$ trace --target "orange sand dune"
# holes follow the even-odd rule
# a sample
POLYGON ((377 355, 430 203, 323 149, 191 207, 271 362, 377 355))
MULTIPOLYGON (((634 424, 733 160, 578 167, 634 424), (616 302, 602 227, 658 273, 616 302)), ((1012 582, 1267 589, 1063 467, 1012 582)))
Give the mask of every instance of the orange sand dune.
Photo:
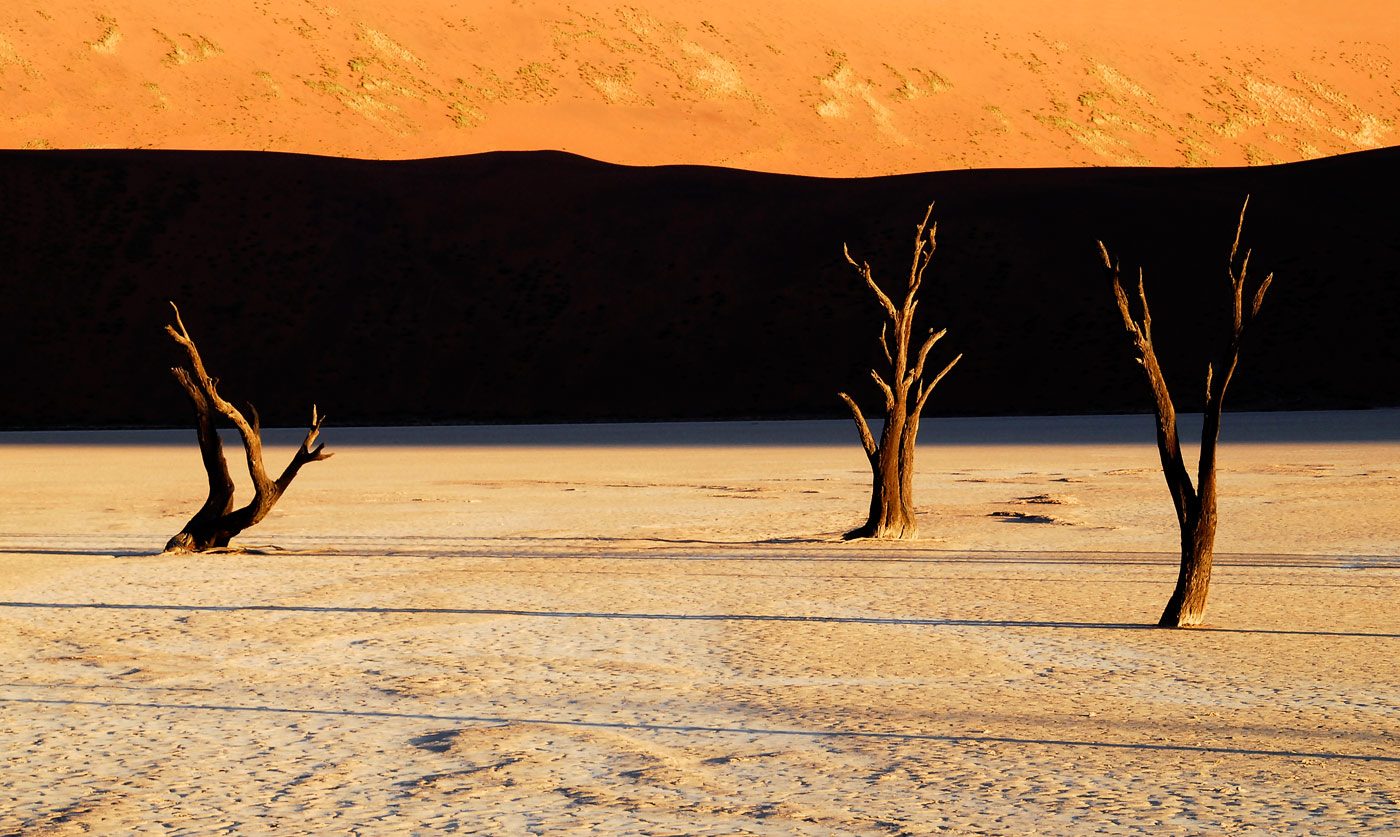
POLYGON ((853 176, 967 167, 1093 165, 1233 165, 1284 162, 1395 144, 1400 82, 1395 64, 1400 16, 1392 0, 1179 2, 1143 5, 1092 0, 1051 3, 1023 0, 888 0, 860 3, 648 0, 642 7, 598 0, 416 0, 391 4, 354 0, 255 0, 249 3, 170 3, 142 0, 18 0, 0 11, 0 147, 262 149, 372 158, 413 158, 509 149, 560 149, 613 162, 714 164, 790 173, 853 176))

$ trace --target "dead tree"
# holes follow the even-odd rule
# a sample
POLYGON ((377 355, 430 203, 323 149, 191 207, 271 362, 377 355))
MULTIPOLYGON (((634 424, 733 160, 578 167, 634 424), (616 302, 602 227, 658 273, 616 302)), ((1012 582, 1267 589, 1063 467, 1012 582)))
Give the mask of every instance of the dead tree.
POLYGON ((1242 261, 1235 267, 1247 202, 1247 196, 1239 218, 1227 270, 1231 285, 1233 322, 1216 356, 1207 366, 1205 381, 1206 397, 1196 485, 1192 485, 1181 451, 1175 409, 1153 346, 1150 316, 1140 268, 1137 295, 1142 309, 1141 319, 1135 319, 1121 283, 1118 262, 1111 259, 1103 243, 1098 242, 1103 262, 1112 280, 1117 305, 1152 390, 1160 459, 1175 508, 1180 529, 1181 561, 1176 587, 1158 623, 1162 627, 1187 627, 1201 624, 1208 594, 1217 521, 1216 451, 1225 392, 1237 366, 1243 333, 1259 311, 1274 274, 1270 273, 1252 295, 1252 302, 1245 307, 1245 290, 1250 251, 1246 251, 1242 261))
POLYGON ((166 543, 165 552, 188 553, 227 547, 231 538, 263 520, 288 487, 303 465, 328 458, 334 454, 323 452, 324 443, 313 447, 325 416, 319 416, 314 404, 310 429, 305 439, 280 477, 274 482, 264 470, 258 413, 251 404, 245 404, 251 420, 218 394, 216 380, 209 376, 196 347, 183 323, 174 302, 175 326, 166 325, 166 330, 188 355, 190 369, 172 367, 172 372, 191 400, 196 413, 196 426, 204 467, 208 476, 209 494, 204 504, 179 533, 166 543), (242 439, 254 491, 253 499, 244 507, 233 509, 234 486, 215 425, 215 412, 226 417, 235 425, 242 439))
POLYGON ((857 264, 843 245, 846 260, 856 268, 884 310, 888 321, 882 325, 880 341, 889 369, 888 379, 872 368, 871 376, 883 395, 886 417, 878 446, 858 405, 847 393, 837 393, 851 411, 873 473, 871 500, 867 523, 845 534, 845 539, 866 538, 913 539, 918 533, 912 497, 915 446, 921 412, 932 390, 962 357, 960 353, 929 382, 923 380, 925 362, 932 348, 946 334, 946 329, 935 332, 931 329, 918 349, 912 367, 909 360, 918 291, 925 271, 936 248, 936 224, 929 226, 932 204, 916 231, 914 256, 902 304, 898 307, 873 279, 869 263, 857 264), (894 337, 893 348, 887 339, 892 324, 894 337))

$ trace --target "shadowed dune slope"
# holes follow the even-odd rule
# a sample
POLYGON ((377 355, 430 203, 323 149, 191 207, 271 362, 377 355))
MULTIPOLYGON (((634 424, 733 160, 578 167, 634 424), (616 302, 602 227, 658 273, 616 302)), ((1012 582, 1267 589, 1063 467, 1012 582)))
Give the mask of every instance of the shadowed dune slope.
POLYGON ((1397 144, 1400 20, 1393 0, 1234 0, 1185 0, 1148 4, 1085 0, 1051 3, 1034 0, 770 0, 766 2, 651 0, 408 0, 404 2, 267 0, 251 3, 163 3, 150 0, 14 0, 0 12, 0 148, 263 150, 391 160, 511 150, 557 149, 625 165, 698 164, 797 174, 852 177, 962 168, 1103 165, 1218 166, 1291 162, 1397 144))
POLYGON ((1145 410, 1146 395, 1095 253, 1099 237, 1129 266, 1144 265, 1157 338, 1180 409, 1197 407, 1207 358, 1193 333, 1216 333, 1226 302, 1225 262, 1242 198, 1253 193, 1243 241, 1254 250, 1252 270, 1278 274, 1262 315, 1247 342, 1229 408, 1318 408, 1400 405, 1394 325, 1400 315, 1400 235, 1384 207, 1400 171, 1400 151, 1385 149, 1298 164, 1247 169, 1079 169, 963 171, 851 180, 818 179, 699 167, 627 168, 548 151, 381 163, 261 152, 0 152, 4 305, 0 309, 0 423, 7 427, 183 425, 189 410, 167 370, 178 359, 162 329, 174 298, 229 397, 255 401, 268 423, 304 423, 313 400, 337 423, 842 415, 835 391, 846 389, 871 408, 877 395, 866 373, 877 357, 880 311, 840 253, 843 241, 890 287, 907 275, 914 224, 934 199, 940 243, 920 310, 926 326, 950 329, 932 360, 966 354, 930 402, 930 413, 1019 414, 1145 410))

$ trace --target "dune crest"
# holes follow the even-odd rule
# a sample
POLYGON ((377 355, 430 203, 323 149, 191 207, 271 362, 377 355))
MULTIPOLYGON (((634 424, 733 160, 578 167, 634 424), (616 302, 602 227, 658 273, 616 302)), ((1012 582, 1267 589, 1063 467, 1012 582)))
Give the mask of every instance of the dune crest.
POLYGON ((1395 14, 1378 0, 1349 0, 1330 5, 1326 20, 1310 4, 1245 1, 1222 10, 1203 0, 1177 2, 1168 11, 1125 9, 1099 0, 1061 4, 995 0, 859 4, 794 2, 689 4, 658 0, 639 6, 596 0, 425 0, 388 6, 357 0, 330 5, 292 0, 186 8, 143 0, 117 5, 91 0, 15 6, 0 14, 0 147, 276 150, 379 159, 414 158, 499 150, 557 149, 624 164, 700 163, 808 175, 859 176, 956 168, 1105 165, 1220 166, 1288 162, 1395 144, 1400 84, 1395 68, 1397 27, 1380 25, 1395 14))

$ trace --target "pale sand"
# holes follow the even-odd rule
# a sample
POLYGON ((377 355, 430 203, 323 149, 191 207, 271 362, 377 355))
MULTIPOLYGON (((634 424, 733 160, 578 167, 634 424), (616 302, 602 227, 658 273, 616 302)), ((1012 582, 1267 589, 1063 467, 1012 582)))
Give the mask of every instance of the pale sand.
POLYGON ((844 177, 962 168, 1107 165, 1230 166, 1289 162, 1395 144, 1400 110, 1400 14, 1394 0, 1232 0, 1179 0, 1150 4, 1103 0, 765 0, 648 0, 400 0, 260 0, 254 3, 173 3, 162 0, 34 0, 0 8, 0 148, 250 149, 375 158, 416 158, 501 150, 558 149, 625 165, 708 164, 777 172, 844 177))
POLYGON ((860 521, 869 476, 846 423, 324 431, 335 458, 306 469, 271 518, 240 540, 297 553, 167 557, 153 554, 203 499, 193 433, 7 435, 0 439, 0 760, 0 833, 283 833, 924 834, 1394 833, 1400 820, 1400 614, 1400 413, 1226 416, 1218 563, 1205 631, 1149 631, 1175 579, 1174 523, 1145 418, 927 421, 917 486, 925 541, 841 544, 835 534, 860 521), (996 511, 1042 515, 1055 523, 1014 522, 996 511), (1017 502, 1041 494, 1061 504, 1017 502))

